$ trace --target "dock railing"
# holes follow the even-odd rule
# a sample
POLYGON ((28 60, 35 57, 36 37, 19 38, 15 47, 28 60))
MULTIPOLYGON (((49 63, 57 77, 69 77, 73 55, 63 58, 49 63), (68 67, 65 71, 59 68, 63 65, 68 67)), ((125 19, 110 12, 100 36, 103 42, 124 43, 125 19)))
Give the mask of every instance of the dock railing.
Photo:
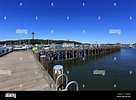
POLYGON ((72 81, 68 82, 68 78, 66 74, 61 74, 57 77, 56 82, 56 91, 59 91, 59 88, 58 81, 60 77, 65 76, 66 78, 66 86, 62 89, 60 90, 63 91, 68 91, 68 87, 72 84, 75 83, 76 85, 76 91, 78 91, 79 90, 78 85, 79 84, 75 81, 72 81))

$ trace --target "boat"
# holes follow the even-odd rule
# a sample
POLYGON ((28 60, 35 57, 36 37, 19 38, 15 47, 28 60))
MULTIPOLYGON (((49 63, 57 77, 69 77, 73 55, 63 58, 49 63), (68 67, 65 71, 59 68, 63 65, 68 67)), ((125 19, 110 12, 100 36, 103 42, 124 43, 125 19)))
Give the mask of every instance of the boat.
POLYGON ((135 46, 131 44, 127 47, 131 48, 135 48, 135 46))
POLYGON ((50 46, 46 45, 47 46, 42 46, 42 50, 49 50, 50 48, 50 46))
POLYGON ((23 46, 21 45, 17 45, 13 47, 13 50, 16 51, 23 50, 27 50, 27 46, 25 45, 23 46))

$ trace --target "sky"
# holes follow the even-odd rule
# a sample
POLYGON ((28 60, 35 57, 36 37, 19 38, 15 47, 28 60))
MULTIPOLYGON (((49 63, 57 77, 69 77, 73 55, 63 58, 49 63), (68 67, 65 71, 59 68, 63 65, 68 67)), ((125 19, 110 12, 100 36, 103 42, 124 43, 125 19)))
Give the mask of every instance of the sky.
POLYGON ((116 43, 118 42, 126 44, 129 43, 136 43, 136 0, 0 0, 0 41, 10 40, 27 39, 32 39, 32 32, 34 32, 35 33, 34 38, 36 39, 40 39, 65 40, 76 41, 84 43, 97 43, 101 44, 106 43, 116 43))

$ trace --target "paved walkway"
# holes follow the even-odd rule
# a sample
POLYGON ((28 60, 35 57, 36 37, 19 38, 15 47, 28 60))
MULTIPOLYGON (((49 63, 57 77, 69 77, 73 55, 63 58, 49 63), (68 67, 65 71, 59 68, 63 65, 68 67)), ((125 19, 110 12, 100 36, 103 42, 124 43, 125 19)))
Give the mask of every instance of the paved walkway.
POLYGON ((13 52, 8 54, 2 57, 0 57, 0 91, 9 90, 15 91, 13 90, 30 91, 28 90, 33 91, 54 91, 55 89, 55 85, 53 80, 46 70, 42 66, 36 59, 36 58, 32 53, 31 51, 15 51, 13 52))

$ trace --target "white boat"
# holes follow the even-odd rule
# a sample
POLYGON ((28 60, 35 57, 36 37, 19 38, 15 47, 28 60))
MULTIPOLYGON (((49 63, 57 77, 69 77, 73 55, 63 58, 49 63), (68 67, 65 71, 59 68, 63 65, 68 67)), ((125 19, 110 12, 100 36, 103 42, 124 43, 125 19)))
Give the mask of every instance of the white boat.
POLYGON ((127 47, 132 48, 136 48, 131 44, 127 47))
POLYGON ((21 50, 27 50, 27 46, 25 44, 24 46, 20 45, 18 46, 17 44, 14 48, 13 46, 13 50, 18 50, 16 51, 21 50))
POLYGON ((50 48, 50 46, 46 45, 47 46, 43 46, 42 49, 45 50, 49 50, 50 48))

